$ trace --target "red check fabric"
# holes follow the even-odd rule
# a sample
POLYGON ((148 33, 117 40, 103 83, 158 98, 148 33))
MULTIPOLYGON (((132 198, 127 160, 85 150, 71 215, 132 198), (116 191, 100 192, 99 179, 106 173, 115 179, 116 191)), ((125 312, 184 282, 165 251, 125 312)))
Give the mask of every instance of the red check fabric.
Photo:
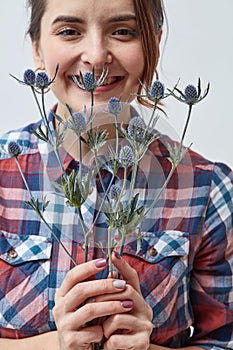
MULTIPOLYGON (((157 204, 148 214, 142 226, 142 238, 140 251, 135 237, 130 237, 126 243, 123 256, 138 273, 143 296, 148 304, 152 307, 154 328, 151 338, 152 343, 176 348, 191 345, 198 345, 207 349, 233 349, 233 174, 225 164, 211 162, 190 150, 173 175, 170 182, 157 204)), ((34 124, 19 130, 7 133, 1 138, 0 171, 0 337, 11 338, 22 338, 57 329, 52 314, 55 292, 60 286, 68 271, 73 267, 70 259, 35 212, 25 204, 29 196, 18 170, 15 160, 9 157, 6 150, 9 141, 17 141, 23 150, 18 159, 33 195, 39 200, 46 195, 50 202, 45 214, 48 221, 69 252, 79 263, 83 263, 83 239, 78 219, 74 209, 68 208, 63 198, 55 196, 49 184, 59 178, 60 174, 51 149, 45 143, 34 136, 31 130, 37 128, 39 124, 34 124)), ((141 202, 148 205, 153 201, 169 171, 170 165, 162 137, 153 143, 141 161, 136 183, 141 202)), ((100 189, 97 187, 83 209, 84 218, 87 225, 92 224, 96 205, 96 197, 100 189)), ((106 219, 103 212, 96 223, 94 240, 106 244, 106 219)), ((62 153, 64 167, 68 172, 78 164, 70 156, 62 153)), ((101 251, 90 247, 88 259, 101 256, 101 251)), ((109 171, 104 169, 104 180, 109 182, 109 171)), ((53 126, 51 114, 50 121, 53 126)))

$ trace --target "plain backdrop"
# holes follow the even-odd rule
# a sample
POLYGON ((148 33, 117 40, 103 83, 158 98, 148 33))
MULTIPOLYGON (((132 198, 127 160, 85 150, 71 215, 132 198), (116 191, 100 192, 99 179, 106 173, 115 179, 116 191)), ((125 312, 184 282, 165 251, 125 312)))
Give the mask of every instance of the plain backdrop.
MULTIPOLYGON (((188 84, 196 84, 200 76, 204 89, 209 81, 211 85, 209 96, 199 104, 195 106, 186 140, 186 144, 193 143, 192 148, 213 161, 222 161, 233 167, 233 117, 232 113, 233 87, 233 23, 232 19, 233 9, 233 0, 224 0, 220 1, 214 0, 165 0, 169 30, 164 30, 161 52, 161 62, 159 69, 160 79, 170 88, 180 79, 179 88, 183 88, 188 84)), ((28 15, 25 4, 27 0, 8 0, 1 3, 0 26, 1 61, 0 68, 0 92, 1 100, 0 133, 17 128, 28 123, 39 119, 39 115, 31 95, 30 89, 19 85, 8 73, 21 77, 25 69, 33 68, 30 41, 25 35, 28 23, 28 15)), ((187 109, 185 105, 166 100, 165 107, 170 122, 180 135, 184 124, 187 109)), ((49 107, 53 102, 52 96, 47 96, 47 103, 49 107)))

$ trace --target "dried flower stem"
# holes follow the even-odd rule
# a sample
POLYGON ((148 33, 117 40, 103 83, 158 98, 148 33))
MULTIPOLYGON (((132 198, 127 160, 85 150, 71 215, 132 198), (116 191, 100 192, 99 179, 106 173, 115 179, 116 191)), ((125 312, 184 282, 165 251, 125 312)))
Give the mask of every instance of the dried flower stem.
MULTIPOLYGON (((26 179, 23 172, 17 157, 15 157, 15 160, 20 173, 21 177, 28 192, 30 197, 31 205, 30 205, 37 214, 45 224, 48 229, 49 229, 53 236, 56 240, 61 246, 69 257, 75 266, 77 266, 77 262, 74 260, 72 256, 66 248, 62 242, 57 236, 51 227, 47 222, 44 217, 42 211, 40 210, 36 200, 33 195, 29 187, 26 179)), ((29 204, 30 204, 30 202, 26 203, 29 204)))

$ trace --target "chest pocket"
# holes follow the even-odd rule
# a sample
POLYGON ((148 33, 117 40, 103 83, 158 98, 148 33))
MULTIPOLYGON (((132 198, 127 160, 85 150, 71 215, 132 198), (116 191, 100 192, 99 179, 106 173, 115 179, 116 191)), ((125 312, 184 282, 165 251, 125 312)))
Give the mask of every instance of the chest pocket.
POLYGON ((48 282, 50 267, 50 261, 52 242, 44 237, 32 235, 18 235, 5 232, 0 232, 0 327, 21 331, 25 335, 38 334, 48 320, 48 282))
POLYGON ((156 327, 166 327, 174 322, 178 322, 180 317, 185 313, 187 317, 187 323, 191 322, 191 317, 189 307, 188 293, 189 289, 189 273, 188 256, 190 247, 189 234, 185 232, 169 230, 171 231, 149 232, 143 233, 140 251, 136 255, 137 247, 137 242, 132 242, 126 245, 124 250, 126 259, 136 270, 139 276, 142 294, 147 302, 153 310, 153 322, 156 327))

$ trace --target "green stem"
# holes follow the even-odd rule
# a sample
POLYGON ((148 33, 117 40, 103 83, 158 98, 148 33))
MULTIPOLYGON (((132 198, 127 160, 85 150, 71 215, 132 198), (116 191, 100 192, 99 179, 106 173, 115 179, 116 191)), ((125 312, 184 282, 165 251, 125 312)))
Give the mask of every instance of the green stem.
POLYGON ((67 180, 67 175, 65 171, 64 167, 62 163, 59 151, 56 147, 54 147, 54 151, 57 159, 58 161, 58 163, 61 169, 63 175, 66 180, 67 180))
POLYGON ((26 179, 23 172, 17 157, 15 157, 16 163, 20 173, 22 179, 26 188, 29 193, 30 198, 34 201, 35 201, 31 191, 29 187, 26 179))
POLYGON ((107 195, 107 191, 106 191, 102 176, 100 170, 98 159, 96 151, 94 149, 94 157, 96 165, 97 171, 101 185, 106 199, 107 197, 108 199, 107 195))
POLYGON ((133 163, 133 168, 131 181, 130 184, 130 191, 128 203, 128 217, 130 213, 131 202, 133 197, 133 193, 134 191, 136 178, 138 166, 139 161, 138 160, 138 156, 137 158, 134 164, 133 163))
POLYGON ((68 255, 70 259, 76 267, 78 265, 77 263, 72 256, 68 251, 64 245, 61 241, 57 236, 53 230, 44 218, 43 214, 39 210, 35 210, 37 214, 45 224, 52 234, 53 236, 61 246, 64 250, 67 255, 68 255))
MULTIPOLYGON (((42 90, 42 110, 40 105, 35 91, 33 87, 32 88, 33 96, 34 96, 36 103, 40 113, 41 117, 46 128, 50 134, 51 138, 53 138, 52 132, 49 125, 45 108, 44 93, 42 90)), ((50 144, 53 148, 57 159, 60 167, 65 178, 67 178, 66 172, 65 172, 63 164, 62 164, 60 155, 56 147, 57 146, 50 142, 49 142, 50 144)))
POLYGON ((109 226, 108 229, 108 251, 109 267, 109 273, 111 278, 113 278, 113 270, 112 255, 111 237, 112 226, 109 226))
POLYGON ((119 137, 118 124, 118 120, 117 115, 113 116, 115 117, 115 125, 116 139, 116 143, 115 152, 118 156, 119 142, 119 137))
POLYGON ((156 102, 153 107, 152 113, 148 124, 147 125, 145 133, 145 135, 148 130, 150 126, 150 125, 152 122, 154 118, 154 116, 157 106, 157 102, 156 102))
POLYGON ((191 104, 189 104, 189 107, 188 114, 184 128, 181 139, 180 145, 180 149, 181 149, 187 130, 191 115, 193 105, 191 104))
POLYGON ((91 101, 90 112, 89 121, 90 119, 90 129, 92 129, 92 121, 93 115, 94 101, 94 94, 92 90, 90 93, 91 97, 91 101))
POLYGON ((144 217, 146 217, 146 216, 150 210, 154 207, 160 196, 164 190, 167 186, 176 168, 177 164, 173 164, 171 169, 163 185, 158 193, 152 203, 149 207, 144 214, 144 217))
POLYGON ((52 139, 53 137, 53 135, 51 130, 49 124, 47 117, 47 115, 45 107, 44 91, 45 90, 42 90, 42 94, 41 99, 42 103, 42 107, 45 123, 46 121, 46 127, 47 127, 49 132, 51 136, 52 139))
POLYGON ((80 160, 79 158, 80 173, 81 179, 82 177, 82 147, 81 138, 79 135, 78 140, 79 156, 80 160))
POLYGON ((121 255, 122 257, 124 248, 126 236, 125 231, 122 235, 122 239, 120 248, 119 253, 120 257, 121 255))
POLYGON ((33 209, 45 224, 48 229, 49 229, 53 236, 61 246, 69 257, 75 266, 77 266, 77 264, 76 262, 66 248, 59 238, 57 236, 49 224, 48 224, 43 215, 36 204, 36 201, 29 187, 26 179, 23 173, 22 169, 18 160, 16 156, 15 158, 16 162, 21 176, 26 188, 29 193, 30 199, 33 204, 33 209))
POLYGON ((87 262, 88 258, 88 247, 89 249, 88 242, 88 237, 90 230, 88 232, 86 227, 85 225, 81 211, 81 207, 78 207, 80 208, 76 208, 78 209, 78 213, 80 220, 81 226, 83 231, 84 237, 84 262, 87 262))
POLYGON ((115 212, 119 211, 118 210, 119 205, 121 200, 123 196, 124 191, 125 191, 127 176, 127 169, 125 166, 124 168, 123 183, 121 189, 121 191, 115 206, 114 209, 115 212))

